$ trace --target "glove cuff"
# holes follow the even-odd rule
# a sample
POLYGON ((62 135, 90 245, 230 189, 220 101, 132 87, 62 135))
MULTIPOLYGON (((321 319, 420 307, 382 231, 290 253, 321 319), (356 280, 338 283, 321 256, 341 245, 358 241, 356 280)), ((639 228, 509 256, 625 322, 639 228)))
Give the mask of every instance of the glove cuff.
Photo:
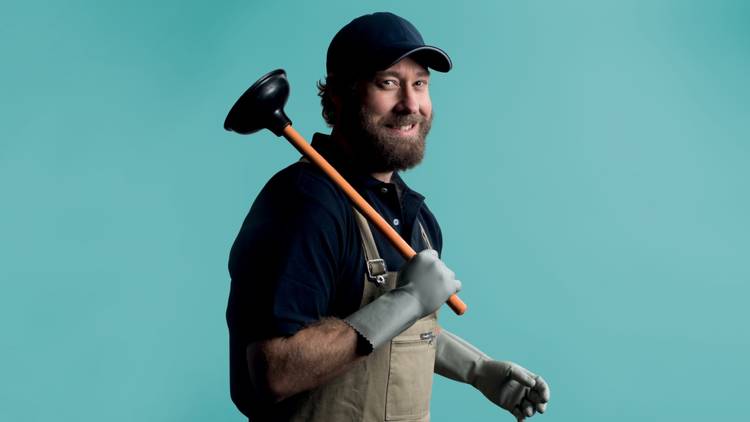
POLYGON ((469 343, 457 336, 443 329, 437 341, 437 351, 435 372, 439 374, 460 382, 466 383, 476 387, 477 374, 479 373, 479 368, 484 361, 491 360, 491 358, 469 343))
POLYGON ((386 293, 344 319, 344 321, 356 331, 360 339, 358 347, 358 354, 370 354, 374 349, 383 345, 415 323, 420 317, 420 304, 415 297, 403 289, 397 288, 386 293))

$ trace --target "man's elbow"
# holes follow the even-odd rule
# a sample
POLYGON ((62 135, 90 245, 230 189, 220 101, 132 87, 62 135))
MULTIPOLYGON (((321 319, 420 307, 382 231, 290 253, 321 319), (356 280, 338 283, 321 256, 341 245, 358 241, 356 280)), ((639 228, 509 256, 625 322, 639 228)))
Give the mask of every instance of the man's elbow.
POLYGON ((247 359, 250 383, 252 387, 254 395, 262 401, 273 403, 277 403, 289 397, 294 394, 289 383, 283 373, 277 370, 278 365, 272 364, 273 354, 272 348, 269 344, 270 341, 262 341, 250 344, 247 348, 247 359))
POLYGON ((295 394, 296 392, 291 389, 288 383, 284 382, 284 380, 279 377, 270 376, 266 385, 268 397, 273 403, 278 403, 295 394))

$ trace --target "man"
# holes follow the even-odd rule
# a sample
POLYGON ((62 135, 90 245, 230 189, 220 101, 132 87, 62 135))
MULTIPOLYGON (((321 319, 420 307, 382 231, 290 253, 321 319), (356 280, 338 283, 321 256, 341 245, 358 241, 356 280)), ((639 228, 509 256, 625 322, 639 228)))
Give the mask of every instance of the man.
POLYGON ((443 242, 437 221, 424 203, 424 197, 409 188, 397 174, 420 163, 433 116, 429 92, 430 68, 445 73, 453 66, 445 51, 425 45, 419 32, 408 21, 387 12, 358 17, 338 32, 328 48, 326 82, 319 85, 324 117, 332 128, 331 136, 316 134, 312 144, 419 253, 408 262, 352 208, 343 193, 317 169, 303 160, 277 173, 258 195, 233 245, 229 265, 232 282, 227 312, 230 335, 231 396, 239 409, 253 421, 429 421, 429 403, 433 372, 472 385, 520 420, 545 410, 550 392, 544 380, 516 364, 493 360, 463 340, 437 326, 437 310, 461 285, 438 257, 443 242))

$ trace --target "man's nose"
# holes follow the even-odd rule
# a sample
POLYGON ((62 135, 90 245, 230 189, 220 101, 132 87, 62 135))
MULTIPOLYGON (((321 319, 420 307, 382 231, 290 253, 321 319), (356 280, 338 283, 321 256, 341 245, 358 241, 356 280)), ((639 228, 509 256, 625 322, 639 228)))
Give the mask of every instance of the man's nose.
POLYGON ((397 110, 405 114, 417 114, 419 111, 419 103, 416 94, 412 88, 407 86, 400 90, 400 100, 397 106, 397 110))

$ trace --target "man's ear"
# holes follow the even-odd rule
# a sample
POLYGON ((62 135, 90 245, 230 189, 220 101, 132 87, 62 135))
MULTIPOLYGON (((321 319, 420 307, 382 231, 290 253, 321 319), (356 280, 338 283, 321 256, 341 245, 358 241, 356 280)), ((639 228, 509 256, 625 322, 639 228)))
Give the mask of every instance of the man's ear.
POLYGON ((358 81, 348 88, 343 88, 348 90, 340 93, 338 90, 330 92, 330 100, 333 105, 337 122, 341 115, 343 110, 347 107, 349 107, 355 104, 360 95, 361 84, 358 81))

